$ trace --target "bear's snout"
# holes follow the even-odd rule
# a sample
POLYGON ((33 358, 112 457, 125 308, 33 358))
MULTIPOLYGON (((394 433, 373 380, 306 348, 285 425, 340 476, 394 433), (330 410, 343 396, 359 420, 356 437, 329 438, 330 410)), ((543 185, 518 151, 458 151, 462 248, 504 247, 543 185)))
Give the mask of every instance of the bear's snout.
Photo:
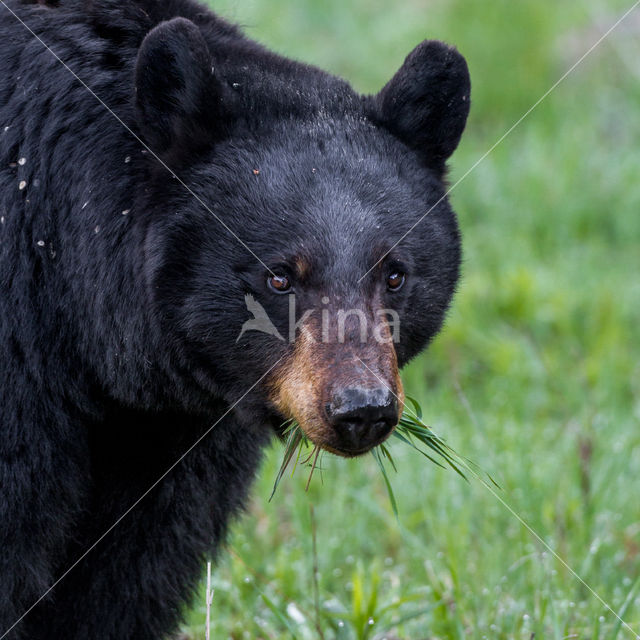
POLYGON ((404 401, 404 394, 393 342, 378 342, 374 340, 324 343, 317 339, 320 335, 318 328, 309 323, 296 340, 292 352, 270 381, 270 400, 284 420, 294 419, 313 443, 330 452, 350 458, 365 453, 385 440, 392 432, 399 420, 404 401))
POLYGON ((399 404, 397 399, 387 387, 381 386, 376 388, 348 387, 342 388, 335 391, 331 400, 325 407, 328 422, 332 427, 336 435, 338 449, 346 455, 357 455, 365 452, 384 441, 392 431, 399 419, 399 404))

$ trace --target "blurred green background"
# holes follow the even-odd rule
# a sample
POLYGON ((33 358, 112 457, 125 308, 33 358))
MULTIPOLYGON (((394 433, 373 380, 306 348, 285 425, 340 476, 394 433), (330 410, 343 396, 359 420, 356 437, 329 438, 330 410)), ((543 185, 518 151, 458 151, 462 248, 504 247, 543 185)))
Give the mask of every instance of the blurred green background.
MULTIPOLYGON (((582 585, 481 483, 435 467, 398 443, 392 449, 399 468, 392 478, 400 515, 394 518, 380 473, 372 457, 351 461, 326 458, 322 484, 315 478, 306 494, 304 472, 283 480, 271 504, 268 500, 283 449, 275 445, 256 485, 249 514, 234 527, 229 547, 213 574, 212 638, 390 639, 475 638, 611 638, 635 636, 590 592, 590 587, 640 634, 640 87, 640 11, 639 7, 561 83, 451 194, 464 234, 465 262, 462 282, 446 327, 430 349, 404 371, 405 387, 423 406, 426 421, 460 453, 479 463, 502 487, 498 493, 590 586, 582 585), (314 554, 310 505, 314 506, 317 549, 314 554)), ((361 92, 376 92, 393 74, 409 51, 425 37, 454 43, 468 60, 473 83, 471 116, 463 140, 451 163, 452 185, 630 8, 633 0, 482 0, 245 0, 214 0, 213 8, 277 51, 344 76, 361 92)), ((204 639, 204 588, 190 615, 185 637, 204 639)))

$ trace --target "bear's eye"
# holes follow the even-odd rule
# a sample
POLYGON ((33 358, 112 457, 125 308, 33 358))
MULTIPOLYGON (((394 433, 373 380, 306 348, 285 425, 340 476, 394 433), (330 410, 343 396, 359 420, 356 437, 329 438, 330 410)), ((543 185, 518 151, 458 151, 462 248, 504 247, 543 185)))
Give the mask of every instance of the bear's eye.
POLYGON ((400 289, 404 285, 406 278, 405 272, 398 271, 394 271, 388 276, 387 281, 387 288, 391 291, 396 291, 400 289))
POLYGON ((291 283, 289 277, 285 275, 279 274, 273 274, 268 277, 267 282, 269 288, 273 291, 277 293, 287 293, 291 288, 291 283))

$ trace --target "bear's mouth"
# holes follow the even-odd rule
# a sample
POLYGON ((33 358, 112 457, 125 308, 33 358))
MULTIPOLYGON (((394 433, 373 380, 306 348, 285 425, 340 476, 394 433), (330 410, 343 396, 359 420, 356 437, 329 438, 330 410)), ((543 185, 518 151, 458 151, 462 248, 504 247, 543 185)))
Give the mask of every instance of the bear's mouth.
POLYGON ((376 444, 369 446, 365 446, 358 449, 348 450, 338 448, 327 445, 318 445, 324 450, 328 452, 341 457, 350 458, 358 457, 367 453, 387 439, 393 430, 391 430, 388 435, 376 444))
POLYGON ((278 412, 273 414, 269 420, 270 425, 278 438, 282 443, 286 442, 289 433, 292 425, 297 426, 314 445, 327 452, 341 457, 350 458, 358 457, 369 452, 375 447, 381 444, 388 439, 393 432, 396 425, 392 425, 389 429, 382 437, 374 438, 363 444, 349 447, 341 446, 335 441, 318 440, 314 436, 310 435, 308 430, 294 418, 287 418, 278 412))

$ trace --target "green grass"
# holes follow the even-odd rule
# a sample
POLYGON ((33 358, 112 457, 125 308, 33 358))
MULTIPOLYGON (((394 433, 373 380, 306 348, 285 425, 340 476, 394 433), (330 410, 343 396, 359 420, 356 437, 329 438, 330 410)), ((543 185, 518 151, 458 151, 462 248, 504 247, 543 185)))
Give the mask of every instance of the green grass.
MULTIPOLYGON (((283 482, 271 503, 269 497, 284 450, 275 446, 262 471, 248 515, 234 527, 228 552, 219 560, 214 579, 212 638, 354 639, 409 638, 573 638, 610 640, 634 636, 496 499, 495 492, 615 610, 640 633, 640 340, 640 51, 640 8, 526 119, 451 195, 464 233, 464 276, 446 327, 430 349, 404 371, 405 388, 423 407, 425 421, 460 454, 480 463, 501 489, 440 469, 398 442, 390 446, 399 473, 390 472, 400 516, 395 519, 377 463, 370 457, 349 461, 324 457, 322 483, 314 481, 306 493, 303 474, 283 482)), ((223 14, 246 25, 250 34, 281 52, 343 74, 361 91, 374 91, 385 83, 411 48, 426 36, 454 42, 469 61, 473 84, 472 112, 462 145, 452 160, 453 184, 631 4, 631 0, 583 0, 575 4, 545 0, 405 0, 401 2, 317 0, 255 0, 241 4, 221 0, 214 5, 223 14)), ((189 637, 204 638, 203 594, 189 616, 189 637)))
MULTIPOLYGON (((426 425, 422 419, 422 409, 414 398, 406 397, 403 413, 389 440, 373 448, 371 453, 379 468, 386 487, 394 514, 398 516, 397 503, 388 471, 389 466, 396 474, 398 470, 393 454, 389 451, 391 442, 396 439, 417 452, 430 462, 442 468, 450 468, 467 481, 466 471, 478 475, 479 468, 476 464, 462 458, 426 425)), ((291 419, 283 424, 284 451, 281 464, 276 477, 270 499, 272 500, 282 479, 290 472, 292 477, 300 466, 309 468, 306 491, 310 485, 314 472, 322 473, 323 456, 324 452, 319 445, 312 445, 297 420, 291 419)))

